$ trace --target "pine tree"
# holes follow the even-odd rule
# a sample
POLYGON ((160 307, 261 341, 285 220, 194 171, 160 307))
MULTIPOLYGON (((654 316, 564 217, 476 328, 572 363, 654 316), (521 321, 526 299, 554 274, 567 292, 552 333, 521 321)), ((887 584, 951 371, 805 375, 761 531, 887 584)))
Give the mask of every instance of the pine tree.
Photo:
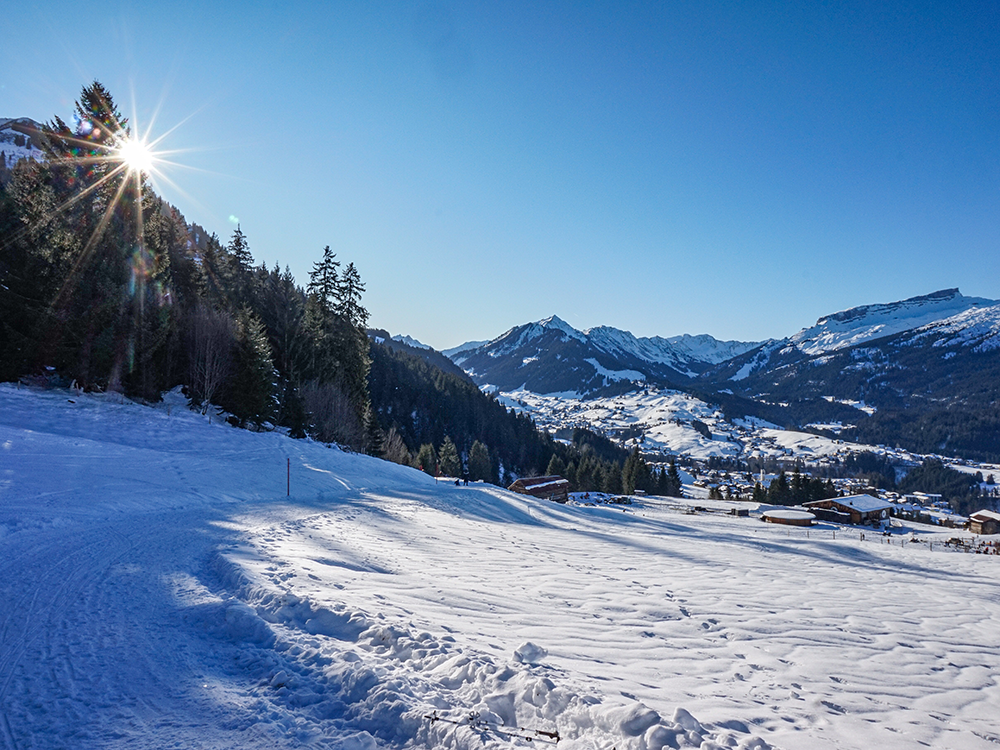
POLYGON ((461 463, 457 449, 450 437, 446 436, 438 452, 438 461, 441 473, 445 476, 452 477, 458 477, 462 474, 461 463))
POLYGON ((353 262, 350 262, 346 268, 336 286, 338 301, 336 308, 337 314, 344 318, 357 328, 364 329, 367 324, 369 313, 361 304, 361 295, 365 292, 365 287, 353 262))
POLYGON ((415 467, 432 476, 436 476, 437 470, 437 458, 432 444, 422 444, 419 449, 416 457, 414 460, 415 467))
POLYGON ((767 491, 767 499, 769 503, 780 505, 789 505, 793 503, 791 493, 791 489, 784 471, 781 471, 776 479, 772 480, 767 491))
POLYGON ((677 469, 675 460, 671 459, 668 467, 667 476, 669 483, 667 495, 671 497, 683 497, 682 488, 682 482, 677 469))
POLYGON ((566 472, 566 467, 564 462, 557 454, 553 453, 546 470, 546 475, 564 476, 566 472))
POLYGON ((470 449, 468 460, 468 467, 470 478, 474 481, 482 481, 495 483, 494 473, 488 447, 480 441, 476 440, 470 449))
POLYGON ((306 290, 318 300, 323 310, 327 312, 333 312, 340 300, 340 282, 338 272, 341 263, 336 260, 336 254, 332 252, 328 244, 324 249, 323 258, 313 264, 313 270, 309 273, 310 281, 306 290))
POLYGON ((608 463, 604 472, 602 491, 609 494, 618 494, 622 493, 623 488, 621 467, 615 463, 608 463))
POLYGON ((237 273, 241 273, 245 274, 250 272, 253 266, 253 260, 245 234, 241 230, 239 223, 228 246, 227 250, 234 264, 234 269, 237 273))
POLYGON ((243 309, 236 319, 236 350, 234 358, 234 374, 228 385, 227 392, 223 405, 236 419, 241 427, 250 424, 259 428, 274 418, 274 388, 275 374, 267 334, 261 321, 249 310, 243 309))

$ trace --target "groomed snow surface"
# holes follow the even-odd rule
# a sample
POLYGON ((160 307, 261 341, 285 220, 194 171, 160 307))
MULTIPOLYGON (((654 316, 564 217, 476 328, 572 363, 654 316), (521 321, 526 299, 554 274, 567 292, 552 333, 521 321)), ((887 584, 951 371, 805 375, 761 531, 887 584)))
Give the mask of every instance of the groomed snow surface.
POLYGON ((1000 557, 932 551, 925 544, 885 545, 877 535, 772 526, 751 518, 681 513, 653 497, 629 507, 558 505, 483 486, 457 487, 405 468, 280 435, 237 430, 186 409, 178 393, 151 409, 117 397, 3 387, 0 399, 0 748, 534 748, 643 750, 662 747, 741 748, 997 748, 1000 658, 995 635, 1000 616, 1000 557), (291 497, 286 497, 286 462, 291 461, 291 497))

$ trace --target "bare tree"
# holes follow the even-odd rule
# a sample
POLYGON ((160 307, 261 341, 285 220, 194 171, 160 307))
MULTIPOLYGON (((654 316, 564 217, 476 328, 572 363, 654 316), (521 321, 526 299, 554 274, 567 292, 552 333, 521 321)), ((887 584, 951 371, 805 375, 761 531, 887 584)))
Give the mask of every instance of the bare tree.
POLYGON ((233 320, 227 313, 215 310, 208 305, 199 304, 192 315, 189 359, 192 402, 200 407, 204 414, 232 372, 235 329, 233 320))
POLYGON ((337 385, 330 383, 320 383, 314 380, 303 385, 300 389, 300 395, 311 421, 314 437, 322 442, 335 443, 358 449, 363 448, 366 440, 365 428, 347 394, 337 385))
POLYGON ((410 453, 405 443, 394 426, 392 426, 386 436, 383 444, 382 457, 386 460, 403 465, 409 465, 411 458, 410 453))

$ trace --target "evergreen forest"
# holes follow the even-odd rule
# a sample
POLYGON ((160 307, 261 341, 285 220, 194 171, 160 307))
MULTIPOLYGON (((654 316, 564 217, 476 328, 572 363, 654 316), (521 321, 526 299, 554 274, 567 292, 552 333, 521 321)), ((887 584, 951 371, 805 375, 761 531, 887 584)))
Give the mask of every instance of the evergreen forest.
POLYGON ((328 245, 319 254, 303 287, 287 269, 254 264, 250 240, 238 225, 227 241, 198 231, 155 194, 142 171, 132 168, 123 154, 131 132, 111 93, 97 81, 83 88, 69 125, 57 116, 32 136, 47 158, 19 161, 0 184, 0 379, 120 393, 153 402, 165 391, 181 385, 193 408, 225 415, 235 426, 259 430, 281 427, 294 437, 308 437, 439 473, 498 483, 560 467, 578 489, 620 492, 651 483, 650 472, 608 441, 582 429, 569 441, 556 441, 476 387, 469 379, 369 337, 363 295, 367 289, 354 262, 340 260, 328 245))

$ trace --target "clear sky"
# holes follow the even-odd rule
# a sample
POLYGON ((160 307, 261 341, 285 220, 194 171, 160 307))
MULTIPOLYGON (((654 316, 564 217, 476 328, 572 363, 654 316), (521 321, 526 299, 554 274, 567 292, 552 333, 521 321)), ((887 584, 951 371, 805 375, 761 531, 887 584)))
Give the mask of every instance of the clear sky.
POLYGON ((326 245, 360 269, 373 324, 441 348, 498 335, 511 326, 556 314, 578 328, 612 324, 641 336, 710 333, 718 338, 752 340, 789 335, 822 315, 860 304, 885 302, 956 286, 965 294, 1000 299, 1000 4, 956 2, 539 2, 71 2, 7 3, 0 13, 0 117, 67 118, 82 86, 97 78, 142 131, 169 133, 160 147, 179 150, 160 192, 187 217, 228 240, 238 218, 256 260, 289 266, 301 284, 326 245))

